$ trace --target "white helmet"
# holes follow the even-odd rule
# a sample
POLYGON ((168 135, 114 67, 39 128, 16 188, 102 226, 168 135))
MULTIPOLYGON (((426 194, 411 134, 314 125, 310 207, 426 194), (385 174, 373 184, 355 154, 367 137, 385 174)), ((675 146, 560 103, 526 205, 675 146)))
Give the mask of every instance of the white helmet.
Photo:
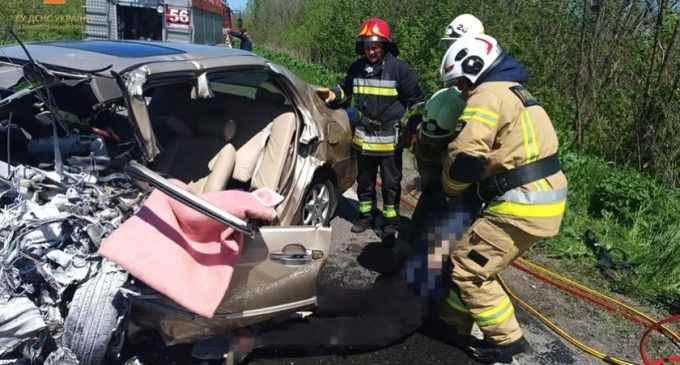
POLYGON ((476 84, 478 80, 482 75, 499 61, 503 52, 496 39, 490 36, 481 34, 470 34, 462 37, 452 44, 446 52, 442 60, 440 71, 441 79, 445 86, 453 86, 457 80, 463 77, 467 78, 472 84, 476 84))
POLYGON ((448 46, 464 35, 469 34, 484 34, 485 30, 482 22, 476 17, 470 14, 463 14, 458 16, 445 28, 444 35, 441 39, 442 43, 448 48, 448 46))

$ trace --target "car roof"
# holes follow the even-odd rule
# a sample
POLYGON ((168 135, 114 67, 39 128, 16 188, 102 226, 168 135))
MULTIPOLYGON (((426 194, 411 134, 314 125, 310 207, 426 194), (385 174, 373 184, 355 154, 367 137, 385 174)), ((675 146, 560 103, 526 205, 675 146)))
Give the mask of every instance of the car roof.
MULTIPOLYGON (((93 40, 77 41, 34 43, 26 44, 27 49, 35 60, 46 65, 73 70, 96 70, 112 65, 111 70, 118 72, 124 71, 130 67, 154 62, 180 60, 199 60, 213 58, 229 58, 238 57, 242 59, 244 65, 262 63, 261 57, 249 52, 237 49, 186 43, 170 42, 135 41, 93 40)), ((26 61, 28 57, 19 45, 0 47, 0 59, 11 58, 26 61)))

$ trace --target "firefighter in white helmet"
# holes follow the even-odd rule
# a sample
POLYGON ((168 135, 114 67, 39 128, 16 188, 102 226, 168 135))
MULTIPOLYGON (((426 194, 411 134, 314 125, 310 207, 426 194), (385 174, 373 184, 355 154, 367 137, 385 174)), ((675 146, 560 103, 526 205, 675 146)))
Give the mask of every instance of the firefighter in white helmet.
POLYGON ((471 34, 459 38, 446 52, 441 65, 441 78, 446 86, 457 86, 467 102, 460 119, 461 129, 457 136, 448 146, 448 152, 442 167, 442 184, 445 192, 453 200, 464 194, 473 192, 484 202, 484 208, 479 217, 450 250, 451 270, 451 289, 440 309, 442 318, 455 327, 459 335, 468 335, 475 321, 484 334, 484 340, 472 342, 466 347, 471 356, 484 363, 512 362, 514 355, 526 351, 528 346, 514 314, 514 307, 496 279, 497 274, 541 238, 553 236, 558 233, 566 205, 567 182, 560 168, 558 157, 558 141, 552 122, 544 109, 522 84, 528 77, 523 67, 505 54, 494 38, 480 34, 471 34))
POLYGON ((469 14, 462 14, 458 16, 445 28, 444 35, 441 39, 441 45, 446 49, 459 38, 467 34, 485 34, 485 29, 483 24, 476 16, 469 14))

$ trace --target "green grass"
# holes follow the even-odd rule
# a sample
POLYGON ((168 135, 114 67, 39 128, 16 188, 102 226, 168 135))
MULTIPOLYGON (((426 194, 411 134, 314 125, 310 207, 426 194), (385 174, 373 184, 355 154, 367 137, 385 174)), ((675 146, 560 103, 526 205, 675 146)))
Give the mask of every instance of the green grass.
POLYGON ((285 54, 271 51, 263 48, 255 47, 253 51, 258 54, 268 59, 289 69, 302 79, 309 83, 321 86, 333 86, 342 80, 343 74, 335 73, 319 65, 306 63, 285 54))
MULTIPOLYGON (((561 161, 569 182, 568 208, 559 236, 540 242, 529 254, 530 258, 545 259, 560 272, 570 274, 591 285, 605 286, 604 290, 620 292, 649 303, 664 304, 680 301, 680 190, 667 187, 655 180, 632 170, 618 167, 597 157, 580 153, 573 149, 568 134, 560 131, 562 142, 561 161), (583 235, 588 230, 594 231, 603 245, 611 250, 622 250, 634 266, 631 270, 616 272, 606 281, 596 266, 597 260, 583 242, 583 235)), ((311 84, 330 86, 338 82, 342 76, 317 65, 304 63, 287 55, 259 48, 255 52, 290 69, 311 84)))

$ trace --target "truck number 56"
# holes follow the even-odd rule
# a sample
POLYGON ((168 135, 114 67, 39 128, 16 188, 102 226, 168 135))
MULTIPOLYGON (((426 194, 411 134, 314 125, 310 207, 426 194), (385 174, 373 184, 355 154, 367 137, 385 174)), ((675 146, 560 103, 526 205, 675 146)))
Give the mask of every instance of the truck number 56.
POLYGON ((171 23, 184 24, 189 24, 190 22, 189 10, 185 8, 168 8, 166 15, 167 21, 171 23))

